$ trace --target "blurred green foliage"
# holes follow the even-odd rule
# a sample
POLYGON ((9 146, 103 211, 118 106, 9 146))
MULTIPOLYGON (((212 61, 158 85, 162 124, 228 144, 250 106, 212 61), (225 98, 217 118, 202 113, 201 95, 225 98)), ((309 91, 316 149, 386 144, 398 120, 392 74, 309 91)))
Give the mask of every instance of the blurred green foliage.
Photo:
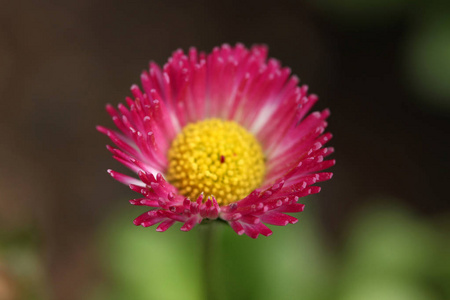
POLYGON ((412 91, 418 94, 416 98, 422 102, 425 106, 436 109, 444 109, 450 112, 450 12, 450 8, 442 9, 438 7, 427 9, 420 14, 414 31, 412 31, 410 37, 405 46, 405 63, 406 79, 409 80, 412 91))
POLYGON ((226 224, 218 223, 202 225, 187 233, 172 229, 164 233, 158 233, 151 229, 137 228, 131 224, 132 217, 121 215, 112 216, 99 232, 99 251, 107 279, 91 295, 89 299, 204 299, 204 283, 202 271, 202 251, 201 238, 206 226, 215 226, 214 248, 212 252, 214 269, 212 276, 217 299, 263 299, 293 299, 316 300, 334 299, 421 300, 446 299, 450 297, 448 274, 450 267, 446 252, 442 250, 447 242, 445 235, 435 228, 434 224, 416 217, 405 209, 388 206, 376 206, 361 212, 349 225, 348 236, 340 249, 334 249, 325 242, 326 236, 310 213, 303 213, 296 225, 274 229, 274 234, 270 237, 253 240, 244 236, 237 236, 226 224))
POLYGON ((45 299, 47 295, 48 291, 46 290, 44 266, 40 255, 39 246, 40 246, 38 233, 35 226, 28 226, 26 225, 13 231, 0 229, 0 299, 10 300, 11 299, 45 299))
POLYGON ((133 227, 131 216, 118 216, 112 218, 100 232, 101 256, 109 281, 96 292, 97 296, 101 299, 184 299, 202 299, 201 272, 201 258, 199 254, 199 242, 197 234, 184 234, 180 231, 172 230, 163 235, 151 230, 133 227))
POLYGON ((362 211, 350 230, 345 253, 343 259, 346 263, 342 267, 342 280, 340 286, 342 299, 389 299, 402 300, 441 299, 430 284, 432 276, 440 261, 436 259, 439 255, 438 249, 440 244, 439 235, 434 231, 433 226, 415 218, 405 210, 387 206, 385 207, 380 206, 366 211, 362 211))

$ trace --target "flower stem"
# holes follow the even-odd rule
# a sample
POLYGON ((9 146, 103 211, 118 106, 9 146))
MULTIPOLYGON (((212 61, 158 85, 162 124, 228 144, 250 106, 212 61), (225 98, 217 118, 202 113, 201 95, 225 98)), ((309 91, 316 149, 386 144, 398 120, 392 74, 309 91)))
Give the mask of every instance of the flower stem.
POLYGON ((213 276, 215 261, 215 253, 217 249, 215 249, 216 235, 218 232, 217 227, 222 224, 217 224, 213 221, 208 224, 203 225, 204 228, 202 237, 203 251, 202 255, 203 259, 203 281, 205 285, 205 292, 206 300, 210 300, 217 299, 215 296, 214 279, 215 277, 213 276))

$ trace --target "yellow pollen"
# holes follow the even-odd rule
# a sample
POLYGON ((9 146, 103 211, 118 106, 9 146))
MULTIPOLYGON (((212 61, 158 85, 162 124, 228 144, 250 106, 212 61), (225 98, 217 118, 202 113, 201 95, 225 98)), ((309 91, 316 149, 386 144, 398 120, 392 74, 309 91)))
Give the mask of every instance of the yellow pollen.
POLYGON ((265 165, 264 156, 260 145, 253 135, 235 122, 216 119, 210 119, 186 125, 173 141, 168 153, 169 165, 167 175, 168 181, 178 189, 181 194, 195 201, 203 191, 206 200, 209 196, 215 196, 219 205, 225 205, 241 199, 248 195, 252 190, 260 186, 265 174, 265 165))

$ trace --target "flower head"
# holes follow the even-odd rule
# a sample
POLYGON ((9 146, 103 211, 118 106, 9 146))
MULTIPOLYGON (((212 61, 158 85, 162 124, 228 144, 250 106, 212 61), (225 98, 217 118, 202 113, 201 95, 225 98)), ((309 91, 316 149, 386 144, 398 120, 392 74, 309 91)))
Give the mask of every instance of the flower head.
POLYGON ((126 97, 127 106, 119 103, 118 110, 107 104, 107 110, 119 130, 115 131, 99 126, 98 130, 108 136, 117 147, 106 146, 114 158, 136 173, 138 179, 109 169, 111 176, 141 194, 141 198, 130 200, 131 204, 154 208, 136 218, 134 224, 146 227, 158 224, 156 231, 165 231, 176 222, 183 223, 181 230, 188 231, 205 219, 221 219, 229 223, 235 232, 255 238, 260 234, 267 236, 273 232, 264 224, 283 225, 297 223, 297 219, 285 213, 303 212, 304 206, 298 202, 301 197, 320 192, 320 187, 312 184, 332 178, 332 173, 321 171, 333 165, 336 161, 323 159, 333 152, 333 148, 324 146, 331 137, 330 133, 324 133, 329 110, 307 114, 319 97, 307 93, 307 85, 298 86, 299 79, 274 59, 267 59, 267 47, 258 45, 247 50, 241 43, 233 47, 225 45, 213 49, 212 53, 206 54, 191 47, 187 55, 181 50, 176 50, 162 69, 151 61, 149 71, 141 73, 142 89, 135 85, 130 88, 134 98, 126 97))

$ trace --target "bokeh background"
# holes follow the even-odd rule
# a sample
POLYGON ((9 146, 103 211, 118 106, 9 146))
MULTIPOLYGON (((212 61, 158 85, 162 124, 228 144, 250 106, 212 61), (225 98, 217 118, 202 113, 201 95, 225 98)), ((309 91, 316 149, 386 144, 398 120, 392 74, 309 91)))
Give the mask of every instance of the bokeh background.
POLYGON ((376 0, 258 1, 101 1, 97 0, 57 1, 0 1, 0 299, 204 299, 205 279, 201 269, 201 227, 184 234, 175 228, 164 234, 132 225, 132 219, 143 211, 127 203, 135 196, 132 191, 111 179, 105 169, 120 168, 103 146, 109 141, 94 129, 97 124, 113 126, 103 106, 122 102, 151 59, 162 65, 175 49, 195 46, 206 52, 223 43, 268 44, 271 55, 290 68, 321 97, 315 109, 330 108, 329 130, 335 135, 331 143, 336 149, 335 178, 324 183, 321 194, 303 199, 306 209, 297 224, 275 230, 274 236, 253 240, 235 235, 232 230, 218 224, 214 254, 213 280, 218 299, 417 300, 450 299, 449 220, 448 188, 449 183, 450 93, 450 7, 443 1, 376 0))

